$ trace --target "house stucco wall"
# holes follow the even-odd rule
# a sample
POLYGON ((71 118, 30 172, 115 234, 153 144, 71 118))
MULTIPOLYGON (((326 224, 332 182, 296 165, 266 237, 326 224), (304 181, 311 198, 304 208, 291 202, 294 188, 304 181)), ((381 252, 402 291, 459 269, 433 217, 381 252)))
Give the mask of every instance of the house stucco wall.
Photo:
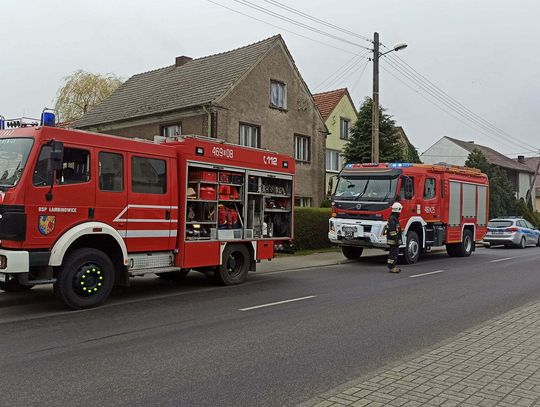
POLYGON ((423 163, 428 164, 446 163, 453 165, 464 166, 469 154, 467 150, 459 146, 446 138, 442 138, 434 144, 423 153, 421 154, 420 159, 423 163))
POLYGON ((325 127, 311 96, 306 90, 303 83, 296 73, 282 47, 277 45, 237 84, 237 86, 218 103, 224 108, 218 110, 218 137, 224 137, 228 142, 239 143, 240 124, 244 123, 259 126, 260 132, 261 147, 294 157, 294 134, 310 137, 311 147, 311 159, 309 163, 296 162, 295 196, 311 198, 312 206, 318 206, 325 196, 324 180, 325 168, 325 127), (282 110, 270 107, 270 83, 271 79, 285 83, 287 88, 287 110, 282 110))
MULTIPOLYGON (((340 135, 340 124, 341 118, 348 119, 349 121, 349 129, 353 126, 357 118, 357 113, 353 105, 348 97, 345 94, 338 103, 327 119, 325 123, 330 134, 329 133, 326 139, 326 149, 343 152, 345 146, 348 140, 342 139, 340 135)), ((338 173, 340 171, 330 171, 326 170, 325 186, 328 184, 330 177, 338 173)))

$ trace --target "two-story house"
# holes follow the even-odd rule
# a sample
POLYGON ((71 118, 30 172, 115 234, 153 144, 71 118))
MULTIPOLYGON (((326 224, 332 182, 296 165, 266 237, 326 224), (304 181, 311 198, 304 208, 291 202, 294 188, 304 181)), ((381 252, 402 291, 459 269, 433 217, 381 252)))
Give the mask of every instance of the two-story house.
POLYGON ((268 149, 293 156, 296 160, 296 206, 318 206, 325 196, 324 179, 326 127, 307 86, 301 76, 285 43, 279 34, 265 40, 230 51, 194 59, 185 56, 177 57, 173 65, 132 76, 110 96, 84 116, 74 126, 78 128, 122 136, 152 139, 156 136, 194 134, 219 138, 231 143, 268 149))
POLYGON ((343 159, 341 155, 350 135, 350 129, 357 119, 357 112, 351 97, 347 89, 343 88, 312 95, 324 120, 329 133, 326 140, 326 172, 325 181, 327 186, 330 177, 338 173, 341 169, 343 165, 343 159))

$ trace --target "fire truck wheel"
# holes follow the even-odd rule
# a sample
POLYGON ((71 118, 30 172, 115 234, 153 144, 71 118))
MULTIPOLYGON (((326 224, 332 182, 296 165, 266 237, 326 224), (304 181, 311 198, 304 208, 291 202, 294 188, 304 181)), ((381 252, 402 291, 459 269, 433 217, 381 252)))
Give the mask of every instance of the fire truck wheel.
POLYGON ((465 230, 463 234, 462 242, 458 243, 451 244, 447 244, 446 247, 447 252, 450 257, 466 257, 470 256, 473 250, 474 246, 474 242, 472 232, 469 230, 465 230))
POLYGON ((356 260, 361 257, 362 253, 363 253, 363 249, 362 247, 342 246, 342 252, 344 256, 348 259, 352 260, 356 260))
POLYGON ((57 271, 54 287, 55 294, 60 301, 68 307, 72 309, 82 309, 96 306, 103 302, 109 295, 114 285, 114 266, 110 259, 106 254, 99 250, 87 248, 75 250, 69 254, 57 271))
POLYGON ((404 260, 406 264, 413 264, 417 262, 420 255, 421 248, 419 239, 418 234, 414 231, 411 230, 407 232, 406 239, 406 246, 404 252, 404 260))
POLYGON ((243 283, 246 280, 248 272, 250 260, 250 256, 247 248, 243 245, 234 244, 232 245, 227 245, 223 253, 223 262, 221 266, 215 270, 214 277, 218 284, 223 285, 234 285, 243 283))
POLYGON ((159 278, 169 281, 174 281, 178 282, 179 281, 183 281, 190 271, 189 269, 183 269, 183 270, 172 272, 161 273, 157 274, 159 278))
POLYGON ((22 292, 30 290, 35 285, 23 285, 19 283, 16 279, 11 279, 11 280, 4 282, 0 282, 0 290, 2 290, 6 292, 22 292))

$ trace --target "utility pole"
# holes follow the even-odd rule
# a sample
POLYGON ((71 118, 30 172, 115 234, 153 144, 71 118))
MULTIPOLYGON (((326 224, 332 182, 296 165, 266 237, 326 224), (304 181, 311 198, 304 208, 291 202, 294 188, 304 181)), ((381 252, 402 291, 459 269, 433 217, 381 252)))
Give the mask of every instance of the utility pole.
POLYGON ((373 65, 373 83, 372 106, 372 146, 371 163, 379 163, 379 92, 379 55, 380 57, 379 48, 379 33, 374 31, 373 65))

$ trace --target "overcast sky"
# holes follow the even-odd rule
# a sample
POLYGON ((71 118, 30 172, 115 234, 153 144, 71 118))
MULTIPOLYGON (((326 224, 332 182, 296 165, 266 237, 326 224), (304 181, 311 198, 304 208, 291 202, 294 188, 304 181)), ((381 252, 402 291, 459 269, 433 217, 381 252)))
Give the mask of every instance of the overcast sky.
MULTIPOLYGON (((374 31, 379 31, 381 42, 390 47, 403 42, 409 46, 398 54, 402 61, 386 57, 381 61, 380 102, 404 129, 421 153, 439 138, 446 135, 491 146, 508 155, 540 149, 538 115, 540 108, 540 24, 540 2, 532 0, 507 1, 495 0, 374 0, 368 1, 278 0, 307 14, 366 37, 372 37, 374 31), (404 62, 438 87, 426 89, 411 81, 414 73, 404 62), (460 106, 449 100, 450 96, 472 111, 467 118, 460 106), (432 101, 432 94, 453 107, 432 101), (479 130, 474 123, 483 123, 479 130)), ((275 27, 225 9, 206 0, 181 1, 103 0, 82 1, 76 0, 2 0, 0 32, 2 59, 0 66, 0 114, 8 118, 24 116, 38 117, 43 107, 51 107, 63 78, 78 69, 101 73, 114 73, 127 79, 134 74, 169 65, 180 55, 199 57, 236 48, 281 33, 301 73, 313 93, 348 86, 357 107, 364 97, 370 95, 372 67, 365 58, 353 57, 365 51, 359 46, 372 47, 367 41, 299 17, 262 0, 249 1, 337 37, 330 38, 264 14, 232 0, 211 0, 280 27, 275 27)))

